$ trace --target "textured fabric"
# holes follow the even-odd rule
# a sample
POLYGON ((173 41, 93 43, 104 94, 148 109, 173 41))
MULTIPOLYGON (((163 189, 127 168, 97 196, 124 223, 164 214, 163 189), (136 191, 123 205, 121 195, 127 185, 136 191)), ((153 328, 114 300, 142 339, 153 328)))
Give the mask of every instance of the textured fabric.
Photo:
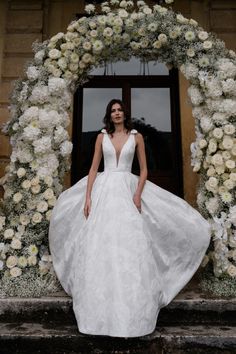
POLYGON ((61 194, 52 212, 49 234, 49 243, 55 271, 64 289, 73 299, 73 308, 79 329, 82 333, 123 337, 133 337, 148 334, 154 331, 160 308, 167 305, 189 281, 199 266, 210 242, 209 224, 198 212, 182 199, 147 180, 144 187, 141 198, 142 211, 140 214, 133 201, 133 196, 137 188, 139 177, 131 173, 131 168, 135 150, 135 138, 136 130, 132 130, 121 151, 118 162, 115 149, 107 132, 103 129, 103 137, 104 171, 97 174, 91 193, 92 205, 89 217, 85 218, 83 211, 85 200, 88 175, 61 194))

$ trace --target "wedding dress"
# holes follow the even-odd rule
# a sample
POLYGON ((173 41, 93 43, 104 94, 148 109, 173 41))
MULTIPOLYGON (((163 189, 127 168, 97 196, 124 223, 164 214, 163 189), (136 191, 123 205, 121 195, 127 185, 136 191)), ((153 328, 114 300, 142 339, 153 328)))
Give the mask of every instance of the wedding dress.
POLYGON ((139 177, 130 172, 135 151, 135 128, 131 131, 121 151, 118 161, 115 148, 106 130, 102 128, 103 138, 102 146, 104 159, 104 172, 98 172, 91 191, 92 206, 88 219, 85 218, 83 210, 86 196, 87 175, 60 195, 52 213, 49 231, 49 244, 55 271, 63 289, 73 298, 73 307, 79 331, 86 334, 105 335, 119 337, 134 337, 149 334, 155 330, 158 314, 161 308, 167 305, 189 281, 199 266, 208 247, 210 240, 209 224, 198 212, 182 199, 147 180, 141 196, 141 214, 133 202, 133 196, 137 188, 139 177))

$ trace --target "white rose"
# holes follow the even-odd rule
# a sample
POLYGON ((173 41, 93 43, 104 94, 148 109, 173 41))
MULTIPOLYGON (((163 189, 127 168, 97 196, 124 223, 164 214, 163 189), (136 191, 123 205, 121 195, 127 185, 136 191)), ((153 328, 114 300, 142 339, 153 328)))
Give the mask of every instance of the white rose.
POLYGON ((40 180, 38 176, 35 177, 31 179, 33 180, 29 181, 31 182, 31 186, 35 186, 38 185, 40 180))
POLYGON ((37 211, 42 213, 48 210, 48 205, 46 201, 40 201, 37 206, 37 211))
POLYGON ((8 268, 12 268, 16 266, 18 262, 18 260, 16 256, 10 256, 7 258, 6 265, 8 268))
POLYGON ((226 135, 223 139, 222 144, 225 149, 228 150, 232 149, 233 145, 233 139, 231 137, 227 136, 226 135))
POLYGON ((56 200, 57 200, 55 196, 52 198, 48 199, 48 205, 50 206, 54 206, 56 204, 56 200))
POLYGON ((17 267, 12 267, 14 268, 10 269, 10 275, 13 277, 17 277, 21 275, 22 274, 22 270, 21 269, 17 267))
POLYGON ((230 264, 227 269, 227 273, 232 277, 236 277, 236 267, 232 264, 230 264))
POLYGON ((201 139, 199 142, 199 146, 201 149, 207 146, 207 141, 205 139, 201 139))
POLYGON ((208 37, 208 33, 205 31, 200 31, 198 34, 198 38, 203 41, 205 41, 208 37))
POLYGON ((33 223, 40 223, 42 221, 42 217, 41 213, 37 212, 32 216, 32 219, 33 223))
POLYGON ((17 175, 20 179, 22 177, 26 174, 26 170, 23 168, 19 168, 17 171, 17 175))
POLYGON ((20 256, 18 259, 18 266, 22 268, 25 268, 27 265, 27 260, 25 256, 20 256))
POLYGON ((236 182, 236 172, 231 172, 229 176, 230 179, 234 182, 236 182))
POLYGON ((217 153, 216 154, 212 156, 211 161, 213 165, 222 165, 223 163, 223 159, 221 154, 217 153))
POLYGON ((12 229, 6 229, 4 232, 4 238, 7 239, 12 239, 14 234, 14 230, 12 229))
POLYGON ((51 188, 47 188, 49 189, 45 190, 44 194, 44 198, 48 200, 49 199, 53 198, 54 197, 54 193, 52 189, 51 188))
POLYGON ((16 249, 20 249, 22 248, 22 244, 20 240, 16 238, 13 238, 11 242, 11 248, 16 249))
POLYGON ((14 194, 13 197, 13 201, 16 203, 18 203, 22 200, 23 196, 20 192, 18 192, 14 194))
POLYGON ((218 181, 217 178, 213 177, 210 177, 208 181, 209 186, 214 188, 218 185, 218 181))
POLYGON ((167 36, 164 34, 162 33, 158 35, 158 39, 161 43, 165 44, 167 41, 167 36))
POLYGON ((30 265, 28 266, 33 266, 37 264, 37 257, 33 255, 31 257, 30 255, 27 259, 27 263, 30 265))
POLYGON ((55 49, 51 49, 49 52, 49 54, 48 54, 51 59, 57 59, 61 57, 61 52, 59 50, 55 49))
POLYGON ((29 189, 31 186, 31 182, 28 180, 24 180, 21 184, 22 188, 27 189, 29 189))
POLYGON ((36 186, 32 186, 31 189, 32 193, 34 194, 38 194, 39 193, 41 189, 40 185, 34 185, 36 186))
POLYGON ((52 211, 50 210, 49 209, 46 213, 46 220, 50 221, 51 215, 52 215, 52 211))
POLYGON ((225 133, 229 135, 230 135, 234 134, 236 129, 235 128, 232 124, 226 124, 223 128, 225 133))
POLYGON ((234 169, 235 167, 235 161, 231 160, 227 160, 225 163, 226 167, 229 169, 234 169))
POLYGON ((207 49, 211 49, 212 47, 212 42, 208 40, 209 41, 204 41, 203 44, 203 48, 207 50, 207 49))
POLYGON ((225 167, 222 163, 222 165, 216 166, 215 169, 216 173, 219 175, 223 174, 225 171, 225 167))
POLYGON ((224 181, 223 184, 228 190, 229 190, 233 189, 235 184, 234 183, 231 179, 228 179, 224 181))
POLYGON ((28 215, 22 214, 20 216, 20 223, 23 225, 28 225, 30 221, 30 219, 28 215))
POLYGON ((213 131, 213 136, 218 139, 221 139, 223 135, 223 130, 220 128, 215 128, 213 131))
POLYGON ((215 170, 213 166, 209 166, 211 167, 207 170, 207 176, 212 177, 210 176, 214 176, 215 172, 215 170))

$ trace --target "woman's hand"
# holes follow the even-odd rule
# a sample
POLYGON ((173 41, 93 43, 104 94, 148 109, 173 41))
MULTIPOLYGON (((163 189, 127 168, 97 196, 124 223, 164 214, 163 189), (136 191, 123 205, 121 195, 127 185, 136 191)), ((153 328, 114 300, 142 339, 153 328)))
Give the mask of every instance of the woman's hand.
POLYGON ((90 213, 91 209, 91 205, 92 201, 91 203, 91 198, 87 198, 85 202, 84 209, 84 214, 86 218, 87 219, 90 213))
POLYGON ((133 201, 139 212, 141 213, 141 196, 136 194, 134 194, 133 199, 133 201))

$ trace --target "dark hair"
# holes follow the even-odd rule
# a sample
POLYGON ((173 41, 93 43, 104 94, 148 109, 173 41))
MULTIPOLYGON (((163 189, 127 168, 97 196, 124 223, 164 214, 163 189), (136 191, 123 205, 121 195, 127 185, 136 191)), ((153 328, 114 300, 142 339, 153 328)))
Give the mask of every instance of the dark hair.
POLYGON ((124 113, 125 120, 124 121, 124 125, 125 127, 129 132, 132 128, 132 123, 131 118, 124 103, 119 99, 112 99, 108 104, 106 108, 106 113, 103 119, 103 123, 105 124, 105 128, 109 134, 110 134, 114 133, 115 129, 114 123, 111 120, 111 114, 112 106, 117 103, 120 105, 124 113))

